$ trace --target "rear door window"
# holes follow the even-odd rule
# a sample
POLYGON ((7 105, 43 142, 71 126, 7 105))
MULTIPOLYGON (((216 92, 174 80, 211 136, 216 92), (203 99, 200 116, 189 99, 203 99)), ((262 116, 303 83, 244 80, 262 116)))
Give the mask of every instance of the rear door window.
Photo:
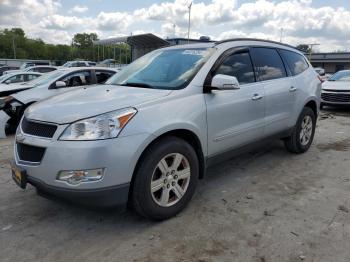
POLYGON ((309 66, 305 59, 305 57, 297 53, 290 51, 284 50, 280 49, 282 50, 279 50, 281 54, 287 63, 292 73, 292 75, 297 75, 305 71, 309 66))
POLYGON ((244 53, 239 53, 233 54, 227 57, 219 67, 216 71, 215 74, 220 74, 232 76, 235 76, 240 84, 246 84, 255 82, 254 72, 249 53, 247 52, 242 52, 244 53))
POLYGON ((41 75, 31 74, 27 74, 26 77, 26 81, 30 81, 40 76, 41 75))
POLYGON ((103 70, 97 70, 95 71, 96 77, 96 79, 97 83, 101 84, 106 82, 109 78, 115 74, 115 72, 103 70))
POLYGON ((287 76, 285 67, 281 58, 279 54, 276 49, 270 48, 257 47, 251 49, 251 54, 257 79, 257 81, 264 81, 276 79, 283 78, 287 76))

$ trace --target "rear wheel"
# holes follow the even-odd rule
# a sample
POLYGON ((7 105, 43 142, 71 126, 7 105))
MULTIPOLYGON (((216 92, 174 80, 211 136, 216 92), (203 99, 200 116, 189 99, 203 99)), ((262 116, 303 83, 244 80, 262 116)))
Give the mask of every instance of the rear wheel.
POLYGON ((193 148, 185 141, 176 137, 165 137, 154 144, 145 152, 136 170, 132 194, 132 205, 138 213, 146 217, 156 220, 161 220, 169 218, 177 214, 186 206, 193 196, 199 175, 199 165, 197 156, 193 148))
POLYGON ((314 112, 310 107, 305 107, 300 115, 296 125, 291 136, 285 140, 285 146, 287 150, 293 153, 297 153, 298 154, 306 152, 310 147, 313 141, 315 131, 316 121, 316 117, 314 112))

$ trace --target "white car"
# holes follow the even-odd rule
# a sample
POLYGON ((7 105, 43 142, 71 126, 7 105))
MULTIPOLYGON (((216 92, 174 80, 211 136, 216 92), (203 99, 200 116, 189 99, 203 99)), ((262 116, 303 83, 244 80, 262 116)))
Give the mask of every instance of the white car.
POLYGON ((85 67, 96 66, 96 62, 86 61, 67 61, 66 63, 61 66, 64 67, 68 68, 72 67, 85 67))
POLYGON ((41 76, 42 75, 41 73, 33 72, 17 72, 19 73, 6 74, 0 77, 0 97, 4 96, 3 95, 2 92, 7 90, 8 86, 16 83, 21 83, 30 81, 35 79, 41 76))
POLYGON ((96 84, 102 84, 110 77, 117 73, 117 69, 111 68, 82 67, 78 68, 67 68, 61 69, 45 74, 38 78, 30 82, 19 85, 14 85, 13 89, 18 88, 18 90, 28 89, 29 90, 22 91, 3 98, 0 102, 0 138, 5 137, 5 129, 9 132, 13 132, 16 128, 20 120, 25 109, 30 105, 34 103, 50 97, 56 95, 80 88, 84 86, 96 84))
POLYGON ((321 108, 325 105, 350 105, 350 70, 343 70, 337 72, 328 79, 328 81, 324 82, 322 86, 321 101, 321 108))
POLYGON ((4 72, 4 74, 8 74, 22 72, 31 72, 46 73, 57 70, 59 68, 55 66, 45 65, 38 65, 40 66, 36 66, 28 67, 22 70, 23 69, 15 70, 9 70, 4 72))

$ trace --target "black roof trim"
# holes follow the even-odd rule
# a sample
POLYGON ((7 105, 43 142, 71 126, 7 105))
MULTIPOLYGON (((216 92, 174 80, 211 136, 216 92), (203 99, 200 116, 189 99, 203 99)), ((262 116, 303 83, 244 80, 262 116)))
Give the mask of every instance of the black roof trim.
POLYGON ((220 41, 215 42, 216 45, 222 44, 223 43, 239 41, 256 41, 270 43, 283 46, 290 48, 291 48, 300 52, 301 52, 300 50, 296 49, 296 47, 286 44, 283 43, 270 40, 259 39, 251 38, 233 38, 231 39, 227 39, 220 41))

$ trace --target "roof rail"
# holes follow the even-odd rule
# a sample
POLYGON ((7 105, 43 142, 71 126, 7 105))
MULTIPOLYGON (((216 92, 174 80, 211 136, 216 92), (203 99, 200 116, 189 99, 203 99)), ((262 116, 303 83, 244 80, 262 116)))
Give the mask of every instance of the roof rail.
POLYGON ((301 51, 296 48, 296 47, 286 44, 283 43, 270 40, 259 39, 251 38, 234 38, 230 39, 227 39, 215 42, 215 45, 217 45, 228 42, 241 41, 258 41, 262 42, 271 43, 288 47, 294 49, 299 50, 297 51, 301 51))

